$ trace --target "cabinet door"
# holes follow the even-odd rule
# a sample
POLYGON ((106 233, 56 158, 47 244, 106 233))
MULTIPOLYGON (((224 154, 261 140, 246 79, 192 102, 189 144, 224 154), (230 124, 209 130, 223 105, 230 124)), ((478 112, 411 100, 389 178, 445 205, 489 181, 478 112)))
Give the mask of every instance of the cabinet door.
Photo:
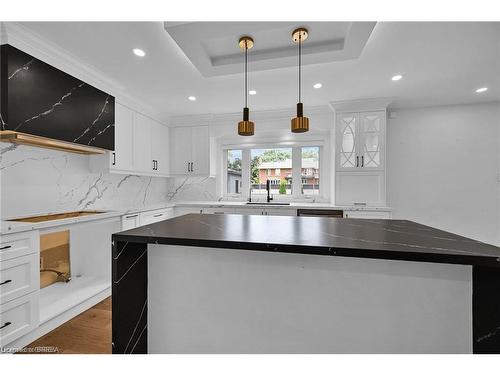
POLYGON ((110 168, 114 170, 133 170, 133 112, 128 108, 116 102, 115 109, 115 151, 110 154, 110 168))
POLYGON ((383 154, 382 150, 383 146, 383 138, 385 127, 385 113, 380 111, 376 112, 367 112, 359 114, 359 149, 358 153, 360 157, 360 167, 373 169, 374 168, 383 168, 383 162, 382 158, 383 154))
POLYGON ((130 215, 126 215, 122 217, 122 231, 123 231, 136 228, 140 225, 139 218, 139 214, 132 214, 130 215))
POLYGON ((209 175, 209 131, 208 126, 200 126, 198 127, 193 127, 192 130, 192 169, 191 173, 197 175, 209 175))
POLYGON ((357 151, 358 144, 357 140, 358 134, 358 115, 353 113, 344 113, 337 116, 337 147, 338 151, 337 156, 338 169, 344 169, 357 168, 359 165, 359 158, 357 154, 358 150, 357 151))
POLYGON ((170 133, 168 127, 154 121, 151 122, 152 127, 151 130, 151 145, 152 159, 156 161, 156 169, 155 174, 165 175, 169 174, 170 167, 169 162, 170 140, 170 133))
POLYGON ((134 120, 133 152, 134 167, 134 171, 152 173, 153 169, 153 164, 151 154, 151 120, 139 113, 135 113, 134 120))
POLYGON ((172 161, 171 164, 171 170, 173 174, 184 175, 189 173, 188 168, 188 163, 192 162, 191 157, 192 139, 191 141, 192 127, 177 127, 172 129, 171 146, 172 153, 171 154, 172 161))

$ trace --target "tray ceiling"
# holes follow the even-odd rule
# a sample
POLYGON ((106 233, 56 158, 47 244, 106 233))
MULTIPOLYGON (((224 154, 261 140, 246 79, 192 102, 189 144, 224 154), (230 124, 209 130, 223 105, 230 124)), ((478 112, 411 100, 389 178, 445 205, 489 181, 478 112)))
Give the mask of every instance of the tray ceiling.
POLYGON ((297 45, 291 41, 291 32, 298 27, 306 27, 309 31, 309 37, 303 45, 303 64, 307 65, 355 59, 361 55, 367 41, 371 34, 376 22, 233 22, 193 22, 189 23, 165 22, 163 27, 202 75, 206 77, 218 76, 241 73, 242 69, 242 52, 238 45, 238 39, 244 35, 249 35, 255 40, 255 46, 249 51, 250 70, 261 71, 293 66, 297 65, 297 45))

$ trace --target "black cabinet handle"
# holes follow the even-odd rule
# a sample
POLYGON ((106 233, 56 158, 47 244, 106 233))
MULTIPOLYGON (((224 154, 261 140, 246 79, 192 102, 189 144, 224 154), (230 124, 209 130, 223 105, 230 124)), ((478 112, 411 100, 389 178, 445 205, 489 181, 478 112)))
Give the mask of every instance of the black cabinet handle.
POLYGON ((6 281, 0 283, 0 285, 4 285, 9 283, 13 281, 9 279, 8 280, 4 280, 6 281))
POLYGON ((132 218, 134 218, 138 216, 138 214, 136 214, 134 215, 126 216, 127 219, 132 218))
POLYGON ((114 151, 112 154, 113 156, 112 165, 116 165, 116 154, 114 151))
POLYGON ((7 322, 1 326, 0 329, 2 329, 12 324, 10 323, 12 322, 7 322))
POLYGON ((4 250, 13 247, 10 245, 6 245, 8 246, 4 246, 0 248, 0 250, 4 250))
POLYGON ((187 171, 190 172, 190 164, 188 161, 187 166, 187 171))
POLYGON ((359 167, 359 156, 356 156, 356 167, 359 167))
POLYGON ((364 156, 361 156, 361 167, 364 167, 364 156))
POLYGON ((159 163, 157 159, 156 161, 156 169, 157 171, 159 167, 159 163))
POLYGON ((194 172, 194 162, 191 162, 191 172, 194 172))
POLYGON ((157 214, 152 217, 158 217, 163 216, 162 212, 161 214, 157 214))

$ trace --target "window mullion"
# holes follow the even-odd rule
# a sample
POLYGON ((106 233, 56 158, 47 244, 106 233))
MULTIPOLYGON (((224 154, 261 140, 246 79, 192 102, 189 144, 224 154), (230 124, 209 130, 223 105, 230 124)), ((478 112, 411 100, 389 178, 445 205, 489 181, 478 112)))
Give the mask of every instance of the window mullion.
POLYGON ((302 194, 301 187, 301 163, 302 159, 301 154, 301 147, 293 147, 292 152, 292 196, 299 199, 302 194))

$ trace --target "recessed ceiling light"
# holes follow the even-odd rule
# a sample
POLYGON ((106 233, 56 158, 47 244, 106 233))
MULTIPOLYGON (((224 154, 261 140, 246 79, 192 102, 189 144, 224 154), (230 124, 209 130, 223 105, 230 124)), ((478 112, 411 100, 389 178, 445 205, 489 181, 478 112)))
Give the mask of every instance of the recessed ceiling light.
POLYGON ((192 101, 196 101, 196 97, 194 96, 190 96, 189 95, 188 100, 192 101))
POLYGON ((255 90, 249 90, 249 95, 256 95, 257 93, 257 91, 255 90))
POLYGON ((134 48, 133 51, 134 54, 140 57, 144 57, 146 54, 144 50, 138 48, 134 48))
POLYGON ((477 94, 478 93, 481 93, 486 91, 489 89, 486 87, 481 87, 483 88, 479 88, 475 90, 477 94))
POLYGON ((399 75, 395 75, 391 78, 392 80, 393 81, 398 81, 402 79, 403 77, 404 76, 397 74, 399 75))
POLYGON ((317 83, 312 86, 316 89, 318 89, 322 87, 322 84, 321 83, 317 83))

